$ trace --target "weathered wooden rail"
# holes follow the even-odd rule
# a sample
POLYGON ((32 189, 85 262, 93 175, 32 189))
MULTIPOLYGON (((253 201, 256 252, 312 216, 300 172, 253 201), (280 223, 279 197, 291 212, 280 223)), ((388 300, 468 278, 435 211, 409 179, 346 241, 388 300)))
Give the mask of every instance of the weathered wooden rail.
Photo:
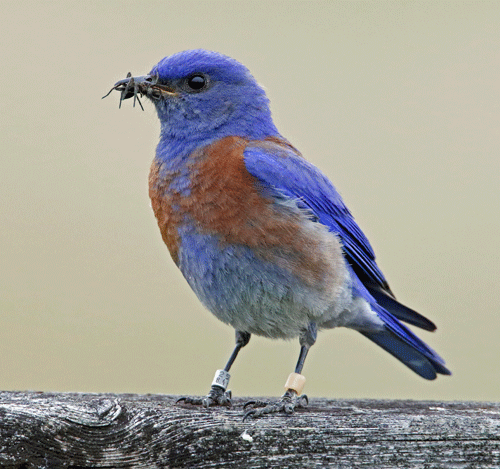
POLYGON ((308 407, 297 411, 293 416, 275 416, 242 422, 244 399, 236 399, 234 407, 205 409, 186 405, 174 405, 178 396, 156 395, 2 392, 0 396, 0 468, 22 469, 41 468, 246 468, 392 468, 500 468, 500 403, 312 399, 308 407))

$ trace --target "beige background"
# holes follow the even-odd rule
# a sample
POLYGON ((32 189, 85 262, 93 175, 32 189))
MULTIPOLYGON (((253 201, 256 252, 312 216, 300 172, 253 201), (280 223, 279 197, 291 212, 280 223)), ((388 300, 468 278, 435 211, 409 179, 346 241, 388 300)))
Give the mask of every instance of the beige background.
MULTIPOLYGON (((418 334, 445 357, 455 376, 426 383, 358 333, 344 330, 322 332, 305 365, 309 396, 500 400, 500 241, 500 2, 226 2, 5 2, 0 3, 1 124, 0 135, 0 389, 115 392, 207 393, 215 369, 223 366, 233 346, 233 331, 206 312, 172 263, 160 237, 147 197, 147 177, 160 129, 151 104, 142 112, 128 101, 119 111, 117 93, 101 102, 101 98, 125 73, 144 74, 163 56, 195 46, 216 50, 243 61, 268 91, 278 129, 333 180, 375 248, 381 266, 398 298, 438 323, 438 332, 418 334)), ((254 336, 235 364, 231 386, 237 395, 278 395, 298 356, 298 342, 275 342, 254 336)))

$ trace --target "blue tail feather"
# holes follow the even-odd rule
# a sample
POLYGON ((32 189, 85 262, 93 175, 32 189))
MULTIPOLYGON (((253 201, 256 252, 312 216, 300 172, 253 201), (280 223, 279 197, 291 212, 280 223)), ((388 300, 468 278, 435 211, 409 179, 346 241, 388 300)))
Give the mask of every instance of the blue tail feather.
POLYGON ((431 357, 425 355, 403 340, 391 331, 387 330, 379 332, 369 332, 361 331, 361 333, 388 352, 407 366, 413 371, 423 378, 430 380, 436 379, 436 373, 450 375, 451 373, 446 367, 431 357))
POLYGON ((436 378, 436 373, 447 375, 452 374, 444 365, 444 360, 405 326, 398 321, 395 317, 380 306, 376 304, 371 306, 385 324, 385 330, 372 332, 370 331, 359 331, 364 335, 388 352, 422 377, 431 380, 436 378))
POLYGON ((399 320, 429 331, 437 330, 435 324, 431 321, 415 311, 400 303, 383 290, 375 288, 371 286, 365 286, 369 292, 376 300, 378 304, 388 311, 399 320))

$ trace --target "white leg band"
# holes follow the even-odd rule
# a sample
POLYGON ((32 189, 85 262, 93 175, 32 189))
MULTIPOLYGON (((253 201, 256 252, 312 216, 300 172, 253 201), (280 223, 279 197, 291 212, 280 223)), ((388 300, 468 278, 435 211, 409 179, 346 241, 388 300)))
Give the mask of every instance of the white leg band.
POLYGON ((217 386, 221 388, 225 391, 227 389, 229 382, 230 378, 230 374, 227 371, 223 370, 217 370, 214 377, 212 384, 212 386, 217 386))
POLYGON ((291 389, 293 390, 299 395, 301 394, 305 384, 306 380, 306 379, 303 375, 296 373, 291 373, 288 378, 285 384, 285 390, 291 389))

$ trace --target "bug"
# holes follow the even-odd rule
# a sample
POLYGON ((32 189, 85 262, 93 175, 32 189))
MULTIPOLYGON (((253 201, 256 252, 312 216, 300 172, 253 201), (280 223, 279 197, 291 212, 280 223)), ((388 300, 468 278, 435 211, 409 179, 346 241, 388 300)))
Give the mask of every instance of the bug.
POLYGON ((137 100, 142 110, 145 111, 139 97, 143 97, 145 94, 149 99, 158 100, 165 95, 173 95, 177 94, 174 90, 163 84, 159 84, 159 75, 148 75, 136 77, 132 76, 131 72, 128 72, 126 78, 118 81, 102 99, 103 99, 110 95, 112 91, 116 90, 120 92, 119 108, 121 108, 122 101, 134 97, 133 106, 134 108, 137 100))

